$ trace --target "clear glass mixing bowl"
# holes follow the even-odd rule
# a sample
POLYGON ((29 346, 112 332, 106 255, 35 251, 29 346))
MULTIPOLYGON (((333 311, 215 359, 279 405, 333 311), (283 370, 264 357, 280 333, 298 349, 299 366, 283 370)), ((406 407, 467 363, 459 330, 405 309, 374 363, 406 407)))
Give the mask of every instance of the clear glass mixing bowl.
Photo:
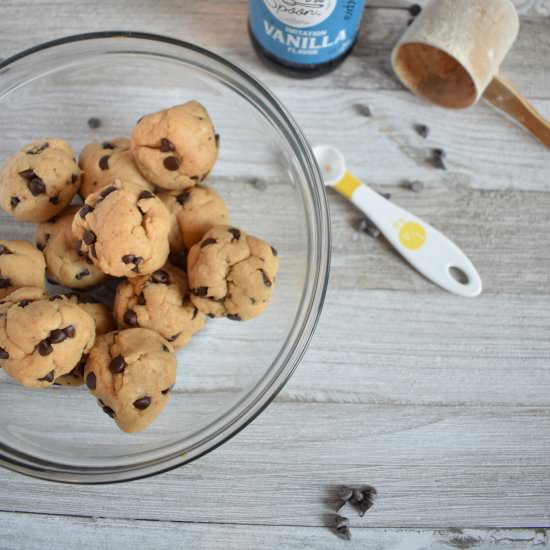
MULTIPOLYGON (((78 151, 87 143, 129 134, 136 120, 143 114, 194 98, 206 104, 221 136, 221 156, 209 181, 224 197, 231 211, 232 223, 271 242, 279 251, 281 268, 272 303, 263 316, 245 323, 214 319, 178 355, 178 381, 168 405, 156 422, 145 433, 130 435, 121 433, 84 388, 53 387, 43 391, 22 388, 0 371, 0 464, 16 471, 51 480, 80 483, 98 483, 128 480, 155 474, 193 460, 228 440, 263 410, 290 377, 305 350, 319 316, 328 279, 330 242, 328 211, 320 173, 306 139, 284 107, 261 83, 228 61, 194 45, 163 37, 139 33, 109 32, 74 36, 34 47, 0 63, 0 162, 30 140, 46 136, 63 137, 78 151), (93 116, 101 119, 101 127, 92 130, 86 122, 93 116)), ((0 215, 0 237, 34 239, 35 226, 17 222, 2 211, 0 215)))

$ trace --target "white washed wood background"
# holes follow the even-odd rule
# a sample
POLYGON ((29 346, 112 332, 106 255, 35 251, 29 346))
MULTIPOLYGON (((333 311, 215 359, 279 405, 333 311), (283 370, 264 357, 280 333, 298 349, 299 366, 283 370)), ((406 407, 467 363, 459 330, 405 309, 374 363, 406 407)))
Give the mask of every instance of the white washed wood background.
MULTIPOLYGON (((246 32, 246 0, 95 0, 0 0, 0 58, 47 39, 92 30, 127 29, 166 34, 206 46, 244 66, 265 81, 288 106, 312 142, 331 140, 345 151, 356 174, 391 193, 396 201, 440 227, 469 253, 483 275, 486 291, 481 298, 469 302, 439 291, 413 272, 380 240, 356 234, 350 225, 359 215, 340 198, 330 195, 334 240, 331 284, 319 329, 299 370, 274 404, 249 427, 217 451, 192 464, 152 479, 114 486, 84 487, 53 485, 0 470, 0 550, 39 548, 73 549, 78 545, 96 548, 261 548, 470 549, 550 547, 550 398, 550 153, 485 104, 459 114, 429 107, 404 92, 390 71, 389 51, 408 21, 407 0, 373 0, 369 5, 355 54, 336 72, 317 81, 288 80, 265 69, 252 52, 246 32), (379 489, 380 500, 362 521, 352 517, 354 542, 341 542, 324 528, 332 488, 341 483, 371 483, 379 489), (443 146, 448 154, 448 172, 433 170, 425 161, 429 147, 443 146), (426 191, 417 195, 400 187, 403 180, 412 178, 426 182, 426 191), (430 125, 430 139, 422 140, 410 128, 415 121, 430 125), (369 104, 374 116, 367 119, 357 113, 357 104, 369 104)), ((523 21, 518 42, 503 66, 506 73, 543 113, 550 117, 550 0, 515 0, 523 21)))

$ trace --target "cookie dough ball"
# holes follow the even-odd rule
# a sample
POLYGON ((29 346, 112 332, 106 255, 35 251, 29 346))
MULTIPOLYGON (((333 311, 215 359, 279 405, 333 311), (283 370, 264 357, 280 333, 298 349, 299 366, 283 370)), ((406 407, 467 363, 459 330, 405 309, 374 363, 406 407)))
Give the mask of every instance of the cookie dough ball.
POLYGON ((11 293, 17 288, 28 286, 41 288, 44 286, 45 262, 43 254, 30 242, 21 240, 0 240, 0 300, 11 293))
POLYGON ((227 225, 229 221, 229 212, 221 196, 212 188, 198 185, 183 191, 173 191, 159 193, 159 197, 168 209, 171 215, 170 246, 171 250, 176 251, 185 248, 189 249, 200 240, 205 233, 213 227, 219 225, 227 225))
MULTIPOLYGON (((72 304, 76 304, 93 318, 95 322, 95 329, 96 337, 105 334, 114 330, 114 321, 110 310, 106 305, 99 302, 90 296, 75 293, 71 293, 66 296, 72 304)), ((84 369, 89 355, 84 355, 76 366, 68 373, 56 379, 54 384, 73 386, 81 386, 84 382, 84 369)))
POLYGON ((191 302, 186 275, 181 269, 166 264, 162 269, 155 272, 149 276, 137 277, 124 281, 118 285, 114 305, 114 314, 119 328, 142 327, 154 330, 178 348, 186 345, 194 334, 204 326, 205 318, 191 302))
POLYGON ((53 283, 71 288, 86 288, 100 284, 108 278, 98 267, 96 267, 89 257, 80 251, 80 241, 72 234, 72 224, 75 214, 80 210, 80 206, 71 206, 60 215, 49 221, 41 223, 37 228, 36 241, 38 249, 43 251, 46 262, 48 279, 53 283))
POLYGON ((116 138, 108 142, 87 144, 81 152, 79 159, 79 165, 83 172, 79 194, 84 199, 90 194, 98 191, 110 184, 117 179, 138 185, 153 192, 154 186, 143 177, 136 166, 130 147, 130 140, 125 138, 116 138))
POLYGON ((70 371, 91 348, 95 339, 95 328, 93 318, 76 305, 71 303, 66 297, 56 296, 49 299, 44 298, 42 289, 25 288, 17 291, 8 296, 5 304, 0 305, 0 364, 8 375, 27 387, 41 388, 51 385, 55 379, 70 371))
POLYGON ((133 184, 117 181, 112 185, 88 196, 84 205, 74 217, 72 228, 73 234, 82 242, 81 251, 87 254, 100 270, 115 277, 132 276, 152 273, 163 266, 169 253, 168 235, 170 224, 170 216, 165 206, 153 193, 133 184))
POLYGON ((277 251, 263 240, 250 236, 235 227, 225 226, 218 226, 207 232, 199 243, 192 247, 188 256, 188 275, 193 304, 202 312, 212 317, 226 316, 230 319, 240 321, 251 319, 264 311, 270 301, 278 268, 277 251))
POLYGON ((52 138, 33 141, 7 160, 0 172, 0 206, 18 220, 38 223, 48 220, 62 211, 72 200, 79 188, 80 182, 80 170, 75 160, 73 150, 64 140, 52 138))
POLYGON ((176 380, 176 358, 169 344, 158 334, 152 330, 141 328, 136 328, 114 332, 99 337, 89 356, 85 369, 84 378, 89 391, 98 399, 98 403, 106 414, 113 418, 119 427, 126 432, 139 432, 148 426, 160 413, 166 404, 170 391, 176 380))
POLYGON ((131 147, 138 167, 147 180, 164 189, 177 190, 188 188, 204 180, 212 169, 218 157, 219 136, 215 133, 212 122, 205 108, 198 101, 191 101, 144 117, 136 125, 132 134, 131 147))

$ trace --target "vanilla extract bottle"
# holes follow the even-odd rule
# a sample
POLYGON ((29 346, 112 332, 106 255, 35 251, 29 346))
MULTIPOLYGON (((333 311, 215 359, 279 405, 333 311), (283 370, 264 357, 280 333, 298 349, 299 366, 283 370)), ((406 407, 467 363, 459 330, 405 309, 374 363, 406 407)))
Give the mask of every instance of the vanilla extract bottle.
POLYGON ((364 0, 249 0, 249 31, 254 48, 260 57, 272 67, 285 74, 301 78, 316 77, 331 71, 341 64, 351 52, 356 42, 364 10, 364 0))

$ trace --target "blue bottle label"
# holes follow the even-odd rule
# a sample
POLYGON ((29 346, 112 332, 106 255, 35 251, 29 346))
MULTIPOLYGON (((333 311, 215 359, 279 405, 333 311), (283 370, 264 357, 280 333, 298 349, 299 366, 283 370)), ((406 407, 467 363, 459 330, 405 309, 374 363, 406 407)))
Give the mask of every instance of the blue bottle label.
POLYGON ((279 59, 294 64, 314 65, 327 62, 339 57, 351 47, 357 35, 364 9, 364 0, 250 0, 250 27, 255 38, 263 48, 279 59))

